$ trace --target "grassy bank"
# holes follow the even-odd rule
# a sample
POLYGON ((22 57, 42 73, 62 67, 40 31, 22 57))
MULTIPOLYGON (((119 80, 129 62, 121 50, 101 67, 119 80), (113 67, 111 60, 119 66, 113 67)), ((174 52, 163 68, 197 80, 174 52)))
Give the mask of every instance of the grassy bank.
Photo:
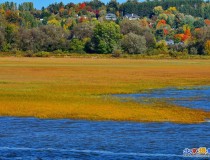
POLYGON ((114 54, 106 54, 80 53, 72 53, 59 51, 51 52, 43 52, 45 51, 35 53, 27 51, 23 52, 19 51, 16 51, 12 52, 0 52, 0 57, 29 57, 38 58, 42 57, 44 58, 48 57, 55 58, 86 58, 105 59, 129 59, 173 59, 191 59, 210 60, 210 55, 192 55, 183 53, 175 54, 163 54, 165 53, 153 54, 148 53, 142 54, 128 54, 124 53, 118 54, 112 53, 114 54))
POLYGON ((131 102, 122 103, 117 99, 111 97, 110 94, 127 93, 142 92, 140 91, 169 87, 179 87, 203 85, 210 85, 210 60, 151 60, 135 59, 81 58, 26 58, 2 57, 0 60, 0 116, 31 116, 43 118, 69 118, 80 119, 103 120, 136 121, 167 121, 183 123, 192 123, 201 122, 210 117, 210 113, 199 110, 189 109, 177 106, 169 106, 168 104, 160 103, 152 104, 148 105, 131 102))

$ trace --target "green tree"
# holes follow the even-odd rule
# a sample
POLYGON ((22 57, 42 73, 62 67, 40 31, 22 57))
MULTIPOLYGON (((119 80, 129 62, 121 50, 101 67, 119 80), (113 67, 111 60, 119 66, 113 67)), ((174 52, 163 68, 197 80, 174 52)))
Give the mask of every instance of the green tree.
POLYGON ((189 15, 185 15, 184 20, 184 24, 186 24, 190 26, 191 28, 195 27, 193 25, 195 21, 195 18, 193 16, 189 15))
POLYGON ((120 40, 122 36, 120 33, 120 26, 113 22, 104 22, 96 25, 94 29, 94 33, 92 38, 91 41, 91 49, 93 52, 102 53, 112 53, 112 52, 119 44, 119 40, 120 40))
POLYGON ((6 42, 10 44, 13 43, 13 39, 15 32, 15 28, 16 30, 15 26, 16 25, 8 24, 5 29, 5 36, 6 42))
POLYGON ((0 49, 1 51, 5 42, 5 37, 4 28, 1 28, 0 26, 0 49))
POLYGON ((157 15, 161 14, 161 12, 162 14, 164 10, 163 10, 162 6, 156 6, 158 7, 154 7, 153 12, 157 15))
POLYGON ((20 4, 18 8, 19 8, 20 11, 33 11, 34 9, 34 7, 33 2, 25 2, 21 4, 20 4))
POLYGON ((84 53, 85 51, 84 52, 85 47, 85 43, 86 45, 85 41, 77 39, 78 38, 75 38, 71 40, 70 43, 70 48, 69 46, 70 50, 70 51, 80 53, 84 53))
POLYGON ((104 6, 104 3, 99 0, 93 0, 88 3, 86 4, 90 6, 91 6, 92 9, 97 10, 101 7, 104 6))
POLYGON ((29 28, 36 27, 38 26, 38 24, 34 16, 28 11, 25 11, 20 13, 20 18, 21 16, 23 20, 22 21, 21 27, 22 26, 29 28))
POLYGON ((69 41, 67 40, 68 34, 67 32, 60 27, 55 26, 51 25, 47 25, 49 26, 43 26, 36 28, 30 29, 26 29, 20 28, 19 32, 16 34, 15 38, 15 42, 18 48, 19 49, 25 51, 29 50, 34 52, 43 51, 49 51, 49 52, 57 50, 67 50, 69 41))
POLYGON ((125 35, 131 32, 136 34, 141 35, 143 34, 144 30, 140 25, 141 24, 137 21, 124 20, 120 23, 121 33, 125 35))
POLYGON ((111 0, 107 5, 107 12, 110 13, 114 13, 115 15, 116 11, 120 10, 119 9, 119 2, 118 4, 116 0, 111 0))
POLYGON ((121 33, 125 35, 129 33, 133 33, 139 35, 144 36, 146 40, 147 47, 152 48, 150 47, 154 47, 156 42, 155 41, 155 37, 153 33, 151 31, 147 26, 144 26, 141 22, 143 21, 136 21, 124 20, 120 23, 121 33))
POLYGON ((81 40, 85 38, 91 38, 93 35, 93 30, 95 26, 95 24, 90 22, 82 22, 84 23, 80 23, 74 26, 72 32, 72 36, 73 38, 77 38, 81 40))
POLYGON ((143 53, 147 50, 145 37, 138 35, 137 35, 133 33, 129 33, 123 38, 122 43, 122 47, 124 50, 125 51, 131 54, 136 54, 143 53))
POLYGON ((205 23, 204 24, 204 19, 202 18, 197 18, 197 20, 193 23, 195 24, 193 24, 195 28, 199 28, 204 27, 205 23))

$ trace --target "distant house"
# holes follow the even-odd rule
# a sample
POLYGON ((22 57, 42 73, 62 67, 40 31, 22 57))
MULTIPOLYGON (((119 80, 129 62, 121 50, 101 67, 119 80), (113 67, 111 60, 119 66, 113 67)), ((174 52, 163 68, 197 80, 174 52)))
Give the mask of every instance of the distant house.
POLYGON ((113 21, 117 20, 117 16, 115 14, 109 13, 105 16, 106 21, 107 20, 115 20, 113 21))
POLYGON ((174 43, 175 45, 174 40, 167 40, 166 43, 168 45, 174 45, 174 43))
POLYGON ((127 14, 123 17, 130 20, 135 20, 139 19, 139 16, 135 14, 131 13, 133 14, 127 14))
POLYGON ((81 15, 83 16, 77 16, 78 18, 82 18, 82 17, 86 19, 89 18, 85 15, 81 15))
POLYGON ((174 40, 170 39, 171 40, 166 40, 166 44, 169 45, 184 45, 184 43, 182 42, 175 43, 174 40))

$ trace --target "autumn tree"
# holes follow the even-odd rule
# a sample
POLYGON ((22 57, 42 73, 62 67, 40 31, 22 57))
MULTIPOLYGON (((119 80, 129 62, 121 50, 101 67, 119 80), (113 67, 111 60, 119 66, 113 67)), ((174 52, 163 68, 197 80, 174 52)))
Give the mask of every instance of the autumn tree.
POLYGON ((205 50, 206 54, 210 55, 210 40, 207 40, 205 44, 205 50))
POLYGON ((158 7, 154 7, 153 12, 157 15, 161 14, 161 12, 162 14, 164 10, 163 10, 162 6, 156 6, 158 7))

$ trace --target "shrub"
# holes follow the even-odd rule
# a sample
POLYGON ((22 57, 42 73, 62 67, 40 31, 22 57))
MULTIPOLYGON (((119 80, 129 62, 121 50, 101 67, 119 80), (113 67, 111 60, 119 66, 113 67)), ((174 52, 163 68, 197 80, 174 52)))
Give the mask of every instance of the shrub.
POLYGON ((70 48, 69 46, 70 50, 70 51, 80 53, 85 53, 84 48, 85 50, 85 44, 87 44, 83 41, 76 38, 75 38, 73 39, 72 39, 70 43, 70 48))
POLYGON ((59 49, 52 52, 55 54, 61 54, 65 53, 61 50, 59 49))
POLYGON ((112 57, 119 58, 121 56, 122 52, 122 50, 118 49, 117 49, 113 51, 112 57))
POLYGON ((189 53, 193 55, 196 55, 198 52, 197 48, 193 47, 191 48, 190 49, 189 53))
POLYGON ((32 56, 39 57, 49 57, 50 55, 50 53, 48 52, 43 51, 36 53, 32 56))
POLYGON ((1 48, 3 49, 0 49, 4 52, 9 52, 11 49, 12 48, 10 44, 8 43, 4 43, 1 48))
POLYGON ((24 53, 24 57, 33 57, 34 52, 30 50, 29 50, 24 53))
MULTIPOLYGON (((166 52, 160 49, 151 49, 147 51, 146 55, 153 56, 151 55, 155 55, 166 54, 166 52)), ((168 53, 168 52, 167 51, 167 53, 168 53)))
POLYGON ((20 57, 24 55, 22 51, 15 49, 12 50, 12 54, 13 54, 18 57, 20 57))
POLYGON ((156 48, 163 51, 164 53, 168 53, 168 47, 166 43, 166 41, 162 40, 156 43, 156 48))
POLYGON ((170 56, 174 58, 177 58, 182 56, 187 55, 186 52, 180 52, 172 50, 170 50, 169 53, 170 56))

